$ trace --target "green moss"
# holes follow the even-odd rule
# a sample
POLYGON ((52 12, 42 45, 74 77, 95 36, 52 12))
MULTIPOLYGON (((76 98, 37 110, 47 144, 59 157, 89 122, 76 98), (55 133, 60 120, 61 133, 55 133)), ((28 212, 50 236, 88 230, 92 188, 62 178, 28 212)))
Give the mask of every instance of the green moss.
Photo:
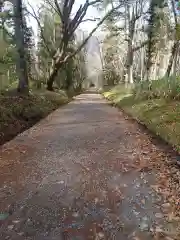
POLYGON ((142 123, 147 126, 147 128, 175 147, 180 152, 180 102, 173 100, 166 100, 165 98, 144 100, 137 98, 128 90, 126 92, 126 89, 121 87, 119 94, 116 86, 116 90, 111 90, 103 94, 105 98, 109 99, 109 100, 129 114, 138 121, 142 123))

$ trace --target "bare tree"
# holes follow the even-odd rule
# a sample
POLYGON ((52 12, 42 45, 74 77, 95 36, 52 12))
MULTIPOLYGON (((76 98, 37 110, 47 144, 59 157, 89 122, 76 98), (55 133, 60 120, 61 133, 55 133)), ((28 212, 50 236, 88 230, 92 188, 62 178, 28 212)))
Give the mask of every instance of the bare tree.
MULTIPOLYGON (((60 3, 56 0, 53 1, 47 0, 46 1, 54 10, 58 15, 60 17, 62 33, 61 34, 62 38, 60 43, 58 47, 52 57, 52 63, 50 71, 50 75, 48 80, 47 83, 47 89, 51 91, 53 90, 53 84, 56 77, 60 68, 70 59, 72 58, 82 49, 93 34, 104 21, 113 11, 117 9, 122 5, 121 0, 120 2, 117 6, 113 8, 98 22, 96 26, 90 33, 83 41, 74 51, 69 53, 68 50, 69 43, 70 43, 73 37, 75 32, 81 23, 88 20, 89 22, 89 19, 85 19, 86 14, 89 7, 99 3, 102 1, 100 0, 96 0, 92 1, 86 0, 86 2, 85 3, 80 5, 79 9, 75 12, 74 17, 72 17, 72 10, 75 3, 75 0, 66 0, 62 3, 60 3)), ((37 21, 40 28, 41 29, 42 29, 39 21, 37 16, 33 10, 33 15, 37 21)), ((42 35, 43 40, 46 41, 45 40, 42 35)))
POLYGON ((133 64, 134 54, 133 43, 135 30, 136 22, 142 15, 142 1, 136 1, 136 2, 130 5, 129 3, 125 6, 126 10, 127 23, 126 26, 128 34, 127 39, 128 44, 127 57, 127 65, 126 63, 127 77, 126 82, 131 83, 133 83, 133 64))
MULTIPOLYGON (((124 28, 121 29, 125 32, 124 33, 125 40, 127 43, 127 48, 124 67, 123 77, 126 83, 131 83, 131 85, 134 81, 133 76, 133 72, 134 56, 136 53, 138 51, 146 45, 147 45, 148 41, 146 40, 139 43, 136 42, 137 38, 137 24, 142 17, 146 14, 145 8, 144 6, 146 2, 145 0, 139 0, 135 1, 129 0, 128 1, 124 1, 124 28)), ((139 31, 138 34, 139 36, 139 31)))

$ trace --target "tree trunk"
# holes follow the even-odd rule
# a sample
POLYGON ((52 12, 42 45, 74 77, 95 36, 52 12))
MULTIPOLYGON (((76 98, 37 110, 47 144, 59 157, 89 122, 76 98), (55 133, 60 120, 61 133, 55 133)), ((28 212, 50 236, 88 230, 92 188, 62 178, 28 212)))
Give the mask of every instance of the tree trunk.
POLYGON ((128 79, 128 83, 131 84, 134 82, 133 77, 133 62, 134 56, 132 48, 132 39, 129 39, 128 46, 128 62, 127 71, 128 79))
POLYGON ((133 76, 133 66, 131 66, 133 65, 129 66, 128 71, 128 83, 133 84, 134 83, 133 76))
POLYGON ((49 79, 47 81, 47 88, 45 88, 49 91, 53 91, 53 84, 58 74, 59 69, 67 62, 63 61, 65 56, 64 57, 65 50, 63 54, 62 52, 62 54, 58 56, 56 60, 53 59, 52 61, 52 65, 51 67, 49 79))
POLYGON ((168 65, 167 70, 165 76, 169 77, 170 75, 173 64, 174 59, 176 55, 179 45, 179 41, 175 41, 172 48, 171 53, 171 54, 168 65))
POLYGON ((70 69, 67 69, 66 72, 66 78, 65 89, 68 91, 73 84, 73 80, 72 71, 74 70, 70 69))
POLYGON ((130 7, 128 4, 127 8, 127 12, 128 28, 128 47, 127 54, 126 77, 126 81, 124 82, 131 84, 134 82, 133 77, 133 64, 134 56, 133 47, 133 42, 135 27, 136 19, 135 15, 135 11, 134 6, 131 13, 130 12, 130 7))
POLYGON ((47 82, 47 90, 49 91, 53 91, 53 85, 54 81, 58 74, 58 68, 55 68, 51 71, 50 76, 47 82))
POLYGON ((16 45, 17 52, 16 69, 19 81, 17 90, 21 93, 25 93, 25 94, 29 92, 28 80, 27 65, 25 57, 24 37, 23 26, 23 21, 22 4, 22 0, 14 0, 14 21, 15 27, 16 45))
POLYGON ((47 82, 47 90, 49 91, 53 91, 53 84, 55 80, 56 76, 57 77, 59 69, 63 66, 64 62, 58 61, 55 63, 55 61, 53 60, 51 69, 49 78, 47 82))
POLYGON ((0 12, 2 12, 2 9, 4 4, 4 0, 0 0, 0 12))

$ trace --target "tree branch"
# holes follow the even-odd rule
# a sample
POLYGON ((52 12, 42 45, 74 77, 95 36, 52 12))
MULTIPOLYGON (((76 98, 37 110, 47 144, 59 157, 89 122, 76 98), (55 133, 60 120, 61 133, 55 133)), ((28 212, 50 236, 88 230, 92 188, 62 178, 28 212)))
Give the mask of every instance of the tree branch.
MULTIPOLYGON (((60 7, 57 0, 54 0, 55 5, 57 9, 57 11, 60 17, 61 21, 63 21, 63 15, 61 11, 60 7)), ((50 0, 50 1, 51 1, 52 0, 50 0)))
POLYGON ((101 3, 103 1, 101 0, 95 0, 91 2, 88 2, 88 6, 91 6, 96 4, 97 3, 101 3))
POLYGON ((50 54, 51 57, 53 54, 51 49, 49 48, 44 35, 43 32, 43 30, 40 22, 38 17, 35 12, 35 11, 30 3, 28 3, 28 4, 33 12, 32 14, 31 12, 27 10, 27 11, 37 22, 40 29, 42 40, 43 38, 43 44, 47 50, 50 54))
POLYGON ((102 24, 112 13, 114 11, 118 9, 122 6, 122 3, 120 4, 116 7, 110 10, 102 19, 90 33, 88 36, 77 49, 78 50, 74 51, 75 52, 67 56, 64 60, 65 62, 70 58, 74 57, 80 50, 81 52, 81 50, 92 36, 96 31, 102 24))
POLYGON ((81 23, 91 21, 92 22, 94 22, 101 19, 99 18, 98 18, 90 19, 92 18, 89 18, 82 20, 81 23))
MULTIPOLYGON (((58 14, 62 22, 62 12, 61 12, 61 9, 59 8, 59 4, 57 3, 57 5, 56 5, 56 2, 55 2, 55 6, 53 5, 53 3, 51 3, 51 0, 46 0, 47 3, 48 3, 48 5, 58 14)), ((55 1, 55 0, 54 1, 55 1)))

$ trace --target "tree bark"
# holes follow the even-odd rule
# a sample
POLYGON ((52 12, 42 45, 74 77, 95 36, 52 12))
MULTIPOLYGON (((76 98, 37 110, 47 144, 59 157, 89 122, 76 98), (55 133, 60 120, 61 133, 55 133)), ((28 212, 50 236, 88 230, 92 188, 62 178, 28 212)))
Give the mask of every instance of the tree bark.
POLYGON ((54 79, 57 77, 58 73, 58 68, 54 68, 54 69, 51 73, 49 78, 47 82, 47 90, 49 91, 53 91, 53 87, 54 79))
POLYGON ((27 65, 25 55, 24 37, 23 26, 23 19, 22 0, 14 0, 13 7, 14 5, 14 18, 16 42, 17 56, 16 65, 16 69, 19 81, 17 90, 21 93, 25 93, 25 94, 29 92, 28 80, 27 65))
POLYGON ((136 17, 134 6, 130 11, 130 7, 128 4, 127 8, 127 12, 128 30, 128 47, 127 54, 126 71, 126 76, 125 80, 126 84, 127 82, 131 84, 134 83, 133 76, 133 64, 134 56, 133 45, 133 41, 135 29, 136 20, 137 16, 136 17), (131 11, 131 13, 129 12, 131 11))
POLYGON ((0 12, 2 12, 2 9, 4 4, 4 0, 0 0, 0 12))
POLYGON ((64 62, 58 61, 56 64, 55 61, 53 61, 52 66, 50 73, 49 80, 48 78, 47 85, 47 90, 49 91, 53 91, 53 84, 55 80, 56 76, 57 77, 59 69, 63 66, 64 62))
POLYGON ((134 55, 132 49, 132 38, 130 38, 128 44, 128 60, 127 69, 128 83, 132 84, 134 82, 133 77, 133 61, 134 55))
POLYGON ((179 41, 175 41, 172 48, 171 53, 171 54, 168 65, 167 70, 165 76, 169 77, 172 69, 174 59, 176 55, 177 51, 179 47, 179 41))
POLYGON ((70 88, 71 87, 73 86, 73 77, 72 73, 73 69, 72 66, 73 62, 72 65, 69 61, 66 65, 66 80, 65 89, 68 91, 70 88), (68 65, 69 62, 69 67, 68 65))

